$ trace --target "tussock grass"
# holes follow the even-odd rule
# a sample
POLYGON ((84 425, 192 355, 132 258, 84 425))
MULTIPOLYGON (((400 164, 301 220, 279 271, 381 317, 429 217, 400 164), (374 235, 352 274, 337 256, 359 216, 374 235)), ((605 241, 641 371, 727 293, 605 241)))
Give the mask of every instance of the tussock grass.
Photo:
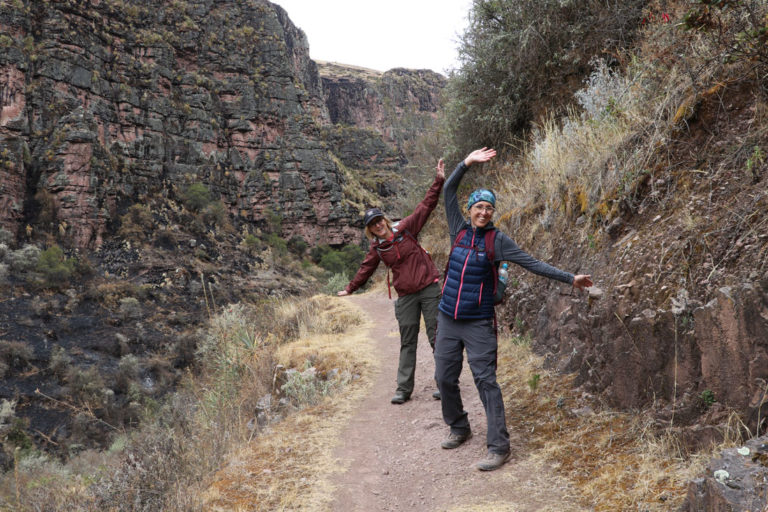
MULTIPOLYGON (((233 454, 244 454, 260 443, 262 433, 278 452, 292 451, 291 445, 301 446, 294 451, 298 462, 306 459, 301 453, 303 442, 286 442, 294 424, 297 434, 311 425, 320 426, 325 413, 322 404, 286 423, 284 428, 257 421, 257 412, 265 396, 280 397, 280 389, 275 387, 275 366, 278 360, 287 368, 304 368, 309 363, 319 370, 313 379, 329 383, 327 391, 336 392, 367 370, 365 344, 354 336, 344 343, 334 343, 346 330, 361 325, 360 315, 347 301, 318 295, 310 298, 270 300, 258 305, 235 304, 221 308, 211 321, 198 346, 196 372, 189 371, 178 392, 161 403, 152 401, 130 405, 141 410, 141 425, 136 431, 117 434, 111 449, 103 452, 85 451, 61 465, 41 454, 26 454, 14 461, 14 470, 0 479, 0 510, 28 511, 37 510, 132 510, 194 511, 211 509, 205 504, 211 499, 205 494, 212 477, 233 454)), ((294 400, 288 405, 270 409, 267 420, 288 417, 310 404, 294 400)), ((314 450, 323 445, 318 441, 304 448, 314 450)), ((295 491, 303 496, 300 480, 295 491)), ((278 471, 276 476, 282 478, 285 473, 278 471)))
MULTIPOLYGON (((319 321, 320 327, 310 336, 302 337, 280 347, 276 354, 276 360, 287 367, 300 368, 309 360, 319 372, 337 369, 350 373, 356 385, 345 388, 331 398, 325 397, 315 406, 307 408, 270 427, 263 435, 240 447, 237 458, 215 476, 211 485, 202 495, 205 510, 253 510, 256 503, 259 510, 292 510, 317 509, 330 500, 332 491, 327 478, 342 470, 330 455, 339 441, 339 430, 346 424, 356 400, 366 392, 370 385, 370 375, 375 361, 370 340, 365 337, 365 326, 361 323, 359 314, 348 301, 332 297, 323 307, 326 319, 319 321), (354 326, 339 337, 341 325, 354 326)), ((294 307, 286 307, 283 313, 291 315, 294 307)))

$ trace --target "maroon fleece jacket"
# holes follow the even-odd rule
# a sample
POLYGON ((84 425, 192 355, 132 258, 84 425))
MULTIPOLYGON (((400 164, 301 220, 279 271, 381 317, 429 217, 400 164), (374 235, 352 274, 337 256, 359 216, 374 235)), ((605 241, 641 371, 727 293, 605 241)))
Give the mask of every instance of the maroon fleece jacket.
POLYGON ((399 221, 394 227, 394 239, 390 241, 374 239, 359 269, 345 289, 348 293, 352 293, 364 284, 377 268, 380 260, 392 270, 393 278, 392 284, 399 296, 407 295, 418 291, 439 280, 439 273, 428 253, 419 245, 416 238, 438 203, 440 192, 445 180, 436 177, 424 198, 417 206, 412 214, 399 221))

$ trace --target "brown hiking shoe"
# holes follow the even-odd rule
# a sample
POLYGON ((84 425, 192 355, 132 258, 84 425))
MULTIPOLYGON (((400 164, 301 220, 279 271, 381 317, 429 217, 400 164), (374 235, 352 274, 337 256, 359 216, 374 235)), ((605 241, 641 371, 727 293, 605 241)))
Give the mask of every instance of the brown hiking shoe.
POLYGON ((481 471, 492 471, 501 467, 510 458, 511 452, 508 452, 504 454, 499 454, 488 452, 487 457, 476 464, 476 468, 481 471))
POLYGON ((447 439, 440 444, 443 449, 455 449, 468 440, 472 437, 472 432, 468 431, 467 433, 461 434, 450 433, 447 439))

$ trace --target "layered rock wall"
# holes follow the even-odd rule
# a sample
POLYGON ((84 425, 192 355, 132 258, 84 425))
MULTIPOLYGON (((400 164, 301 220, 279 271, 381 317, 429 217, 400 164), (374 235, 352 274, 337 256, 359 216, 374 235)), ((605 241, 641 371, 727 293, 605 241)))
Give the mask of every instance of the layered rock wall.
POLYGON ((341 243, 359 238, 359 229, 349 226, 358 213, 346 206, 342 195, 343 177, 334 162, 321 128, 330 123, 315 63, 309 59, 307 39, 281 8, 266 1, 180 0, 169 1, 75 0, 60 1, 7 2, 0 12, 0 96, 3 105, 0 115, 0 225, 22 236, 26 225, 36 229, 58 228, 79 247, 98 247, 105 233, 126 206, 156 194, 177 199, 190 184, 202 181, 236 218, 250 222, 261 222, 269 212, 283 218, 284 236, 302 234, 309 242, 341 243), (44 204, 51 205, 52 218, 38 218, 44 204))

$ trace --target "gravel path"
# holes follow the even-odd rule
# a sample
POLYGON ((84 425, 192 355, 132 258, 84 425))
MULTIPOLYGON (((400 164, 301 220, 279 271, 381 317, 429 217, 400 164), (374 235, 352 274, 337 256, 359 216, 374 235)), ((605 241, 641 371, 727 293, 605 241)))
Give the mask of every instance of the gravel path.
POLYGON ((486 454, 485 440, 486 428, 484 411, 466 364, 461 379, 462 396, 474 434, 471 440, 455 450, 442 450, 439 444, 449 432, 442 419, 439 402, 432 399, 434 363, 425 333, 420 333, 415 391, 410 401, 402 405, 392 405, 389 400, 395 391, 399 338, 392 302, 384 294, 375 292, 347 297, 365 311, 372 322, 370 334, 381 360, 370 393, 359 401, 349 423, 340 433, 342 441, 334 454, 347 470, 332 479, 336 491, 329 510, 336 511, 519 511, 576 511, 587 510, 577 505, 567 486, 531 453, 525 453, 523 433, 511 431, 513 457, 502 469, 487 473, 476 470, 472 465, 486 454))

